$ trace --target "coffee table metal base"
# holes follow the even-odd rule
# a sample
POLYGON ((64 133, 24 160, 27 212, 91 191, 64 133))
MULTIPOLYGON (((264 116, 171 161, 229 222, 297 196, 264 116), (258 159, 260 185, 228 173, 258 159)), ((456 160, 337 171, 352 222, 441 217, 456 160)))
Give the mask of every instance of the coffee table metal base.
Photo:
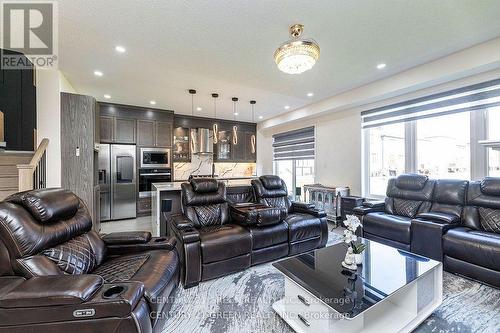
POLYGON ((285 275, 285 297, 273 304, 273 308, 277 313, 295 332, 302 333, 340 332, 344 333, 355 332, 411 332, 430 315, 442 302, 442 263, 414 281, 394 292, 388 297, 354 317, 348 319, 342 316, 285 275))

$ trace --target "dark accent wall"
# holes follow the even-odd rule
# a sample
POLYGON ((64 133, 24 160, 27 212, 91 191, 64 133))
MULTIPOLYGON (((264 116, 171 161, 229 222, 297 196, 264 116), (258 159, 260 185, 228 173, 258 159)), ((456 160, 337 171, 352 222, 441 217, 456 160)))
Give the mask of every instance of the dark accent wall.
MULTIPOLYGON (((7 144, 6 149, 10 150, 27 151, 34 151, 34 132, 36 128, 36 99, 35 72, 33 67, 26 69, 4 69, 0 63, 0 111, 4 112, 5 120, 5 140, 7 144)), ((5 50, 0 50, 7 54, 20 55, 24 57, 21 53, 5 50)))

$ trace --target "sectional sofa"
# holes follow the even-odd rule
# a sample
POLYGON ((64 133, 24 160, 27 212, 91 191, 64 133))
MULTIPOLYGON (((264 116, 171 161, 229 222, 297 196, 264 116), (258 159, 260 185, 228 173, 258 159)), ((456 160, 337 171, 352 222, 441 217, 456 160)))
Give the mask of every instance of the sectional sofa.
POLYGON ((355 214, 361 217, 364 237, 444 262, 444 269, 500 288, 500 178, 487 177, 481 181, 447 180, 441 179, 433 180, 424 175, 406 174, 389 180, 386 196, 384 202, 368 202, 354 209, 355 214))

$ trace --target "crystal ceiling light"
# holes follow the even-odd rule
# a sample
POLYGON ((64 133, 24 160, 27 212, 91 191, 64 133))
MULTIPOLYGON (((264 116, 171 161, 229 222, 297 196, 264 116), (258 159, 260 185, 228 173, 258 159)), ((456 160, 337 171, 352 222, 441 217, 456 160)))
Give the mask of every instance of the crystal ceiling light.
POLYGON ((279 69, 284 72, 290 74, 300 74, 310 69, 314 66, 320 55, 320 47, 313 39, 305 39, 299 38, 303 31, 304 27, 302 24, 294 24, 289 28, 291 39, 283 44, 275 51, 274 56, 275 61, 279 69))

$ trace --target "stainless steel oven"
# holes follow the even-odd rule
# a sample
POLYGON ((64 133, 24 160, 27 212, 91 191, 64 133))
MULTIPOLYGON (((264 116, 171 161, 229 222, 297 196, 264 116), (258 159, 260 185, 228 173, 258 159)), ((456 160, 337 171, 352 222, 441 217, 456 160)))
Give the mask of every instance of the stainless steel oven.
POLYGON ((171 168, 171 150, 166 148, 140 148, 140 155, 141 160, 140 167, 143 168, 171 168))
POLYGON ((164 168, 152 169, 146 168, 148 169, 139 169, 139 197, 142 198, 151 196, 152 186, 153 182, 154 183, 172 182, 171 173, 171 169, 167 168, 163 169, 164 168))

